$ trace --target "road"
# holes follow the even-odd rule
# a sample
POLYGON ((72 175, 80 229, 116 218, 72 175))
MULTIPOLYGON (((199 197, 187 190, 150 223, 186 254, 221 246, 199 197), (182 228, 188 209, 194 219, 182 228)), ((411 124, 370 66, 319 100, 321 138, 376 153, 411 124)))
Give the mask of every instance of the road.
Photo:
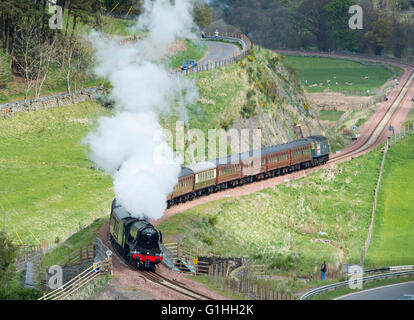
POLYGON ((353 293, 334 299, 335 300, 398 300, 402 298, 404 294, 414 295, 414 281, 410 282, 396 284, 375 288, 353 293))
POLYGON ((205 42, 208 47, 208 51, 206 55, 201 59, 199 63, 200 65, 204 65, 208 63, 210 60, 210 63, 214 63, 214 61, 221 61, 225 58, 228 58, 233 57, 234 54, 238 54, 240 51, 239 47, 235 45, 227 43, 211 41, 205 41, 205 42))

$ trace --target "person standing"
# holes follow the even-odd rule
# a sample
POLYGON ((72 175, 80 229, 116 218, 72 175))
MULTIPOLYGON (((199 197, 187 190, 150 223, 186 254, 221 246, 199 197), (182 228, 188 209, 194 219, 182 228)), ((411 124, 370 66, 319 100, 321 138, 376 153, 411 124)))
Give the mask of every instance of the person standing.
POLYGON ((219 34, 218 30, 216 29, 215 33, 215 37, 216 41, 218 40, 219 34))
POLYGON ((327 279, 326 278, 326 263, 324 260, 323 263, 321 266, 321 280, 327 279))

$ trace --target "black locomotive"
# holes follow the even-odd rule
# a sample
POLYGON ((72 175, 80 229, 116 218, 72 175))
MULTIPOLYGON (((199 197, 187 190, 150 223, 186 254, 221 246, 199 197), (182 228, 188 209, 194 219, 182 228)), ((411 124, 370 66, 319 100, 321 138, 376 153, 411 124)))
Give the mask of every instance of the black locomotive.
POLYGON ((110 240, 115 250, 126 260, 135 267, 141 270, 155 271, 156 265, 163 261, 162 252, 159 245, 162 243, 162 233, 155 228, 148 220, 144 218, 140 219, 133 217, 127 210, 117 203, 116 198, 112 203, 110 219, 110 240))

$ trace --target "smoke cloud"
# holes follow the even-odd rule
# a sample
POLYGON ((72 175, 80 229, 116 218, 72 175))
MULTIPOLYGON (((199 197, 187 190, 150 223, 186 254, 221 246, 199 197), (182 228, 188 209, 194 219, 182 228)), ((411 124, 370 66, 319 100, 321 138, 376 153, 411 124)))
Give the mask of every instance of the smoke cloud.
POLYGON ((177 0, 173 2, 166 0, 146 0, 143 6, 144 10, 134 28, 146 28, 148 36, 136 43, 120 45, 117 40, 107 38, 96 32, 92 32, 89 37, 95 50, 96 62, 95 72, 99 76, 107 78, 112 83, 111 97, 116 103, 114 116, 98 118, 98 127, 82 141, 90 147, 90 159, 94 161, 99 168, 112 175, 114 180, 114 191, 118 202, 136 217, 146 216, 152 219, 160 219, 166 208, 166 198, 178 181, 180 165, 177 161, 171 161, 174 157, 173 150, 168 146, 159 123, 159 115, 170 111, 173 105, 178 105, 181 114, 185 119, 184 105, 197 99, 198 95, 195 84, 187 79, 174 77, 159 61, 167 52, 169 47, 179 38, 195 38, 194 32, 196 28, 193 21, 192 12, 194 1, 188 0, 177 0))

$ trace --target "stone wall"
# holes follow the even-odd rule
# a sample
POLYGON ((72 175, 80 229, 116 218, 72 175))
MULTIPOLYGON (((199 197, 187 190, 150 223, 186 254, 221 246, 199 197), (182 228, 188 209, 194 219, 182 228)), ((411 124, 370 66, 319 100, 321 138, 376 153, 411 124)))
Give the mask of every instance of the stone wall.
POLYGON ((89 88, 87 89, 78 90, 70 93, 63 93, 39 98, 35 99, 30 99, 23 101, 19 101, 2 104, 0 104, 0 116, 8 117, 13 116, 16 112, 29 111, 33 111, 43 109, 48 109, 48 108, 64 106, 102 97, 104 94, 104 88, 89 88))

